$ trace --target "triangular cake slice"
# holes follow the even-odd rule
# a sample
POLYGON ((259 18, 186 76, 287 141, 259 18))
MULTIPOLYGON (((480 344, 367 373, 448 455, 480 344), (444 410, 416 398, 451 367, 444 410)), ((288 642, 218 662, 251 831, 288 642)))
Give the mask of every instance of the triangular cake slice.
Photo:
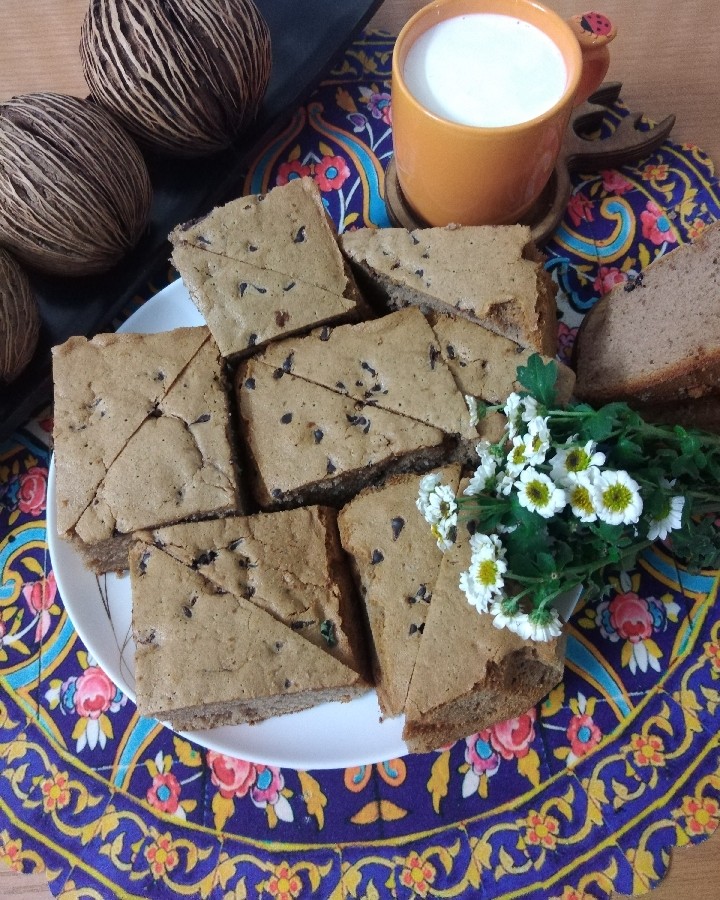
POLYGON ((157 529, 142 537, 200 574, 220 591, 244 598, 268 612, 295 632, 362 675, 366 669, 363 624, 357 610, 352 583, 344 559, 337 527, 337 510, 314 506, 279 512, 241 517, 234 516, 200 522, 190 522, 157 529))
POLYGON ((325 210, 320 192, 312 178, 294 180, 265 194, 242 197, 215 209, 202 219, 178 227, 169 235, 173 246, 172 258, 192 298, 208 324, 224 357, 243 355, 280 335, 296 333, 326 322, 347 321, 358 318, 360 295, 338 245, 334 227, 325 210))
POLYGON ((230 427, 229 407, 218 350, 206 327, 150 335, 126 334, 99 338, 56 352, 56 396, 63 398, 56 423, 57 492, 60 536, 73 542, 91 568, 99 572, 126 568, 128 547, 136 530, 184 520, 241 511, 241 501, 230 427), (145 381, 155 378, 164 385, 163 391, 126 390, 127 372, 146 369, 145 381), (83 409, 66 377, 79 369, 82 373, 79 394, 96 398, 85 420, 78 421, 78 411, 83 409), (91 466, 95 474, 90 489, 84 484, 81 496, 76 485, 85 466, 91 466), (122 440, 104 423, 117 421, 122 440), (102 355, 105 347, 111 347, 110 362, 102 355), (96 382, 94 371, 102 375, 96 382), (95 426, 96 417, 104 424, 95 426))
MULTIPOLYGON (((409 685, 443 555, 427 523, 417 510, 416 501, 422 476, 407 474, 390 478, 381 487, 365 489, 341 510, 338 520, 343 546, 348 555, 366 610, 372 638, 373 674, 380 707, 384 717, 400 716, 404 711, 409 685)), ((456 490, 459 480, 459 465, 438 470, 444 483, 456 490)))
POLYGON ((254 494, 261 508, 268 509, 314 503, 336 504, 385 471, 405 466, 409 469, 433 467, 456 445, 441 430, 388 411, 355 401, 349 396, 305 380, 251 358, 240 365, 236 378, 236 394, 249 463, 254 475, 254 494))
POLYGON ((549 356, 555 356, 557 339, 555 285, 542 267, 542 258, 532 242, 529 228, 525 226, 451 226, 421 229, 409 232, 402 228, 380 229, 368 228, 345 232, 341 238, 341 246, 354 268, 376 293, 385 308, 394 309, 416 304, 424 311, 449 312, 477 322, 525 347, 533 348, 549 356))
POLYGON ((192 730, 257 721, 306 708, 327 701, 348 701, 368 689, 360 675, 248 600, 229 593, 222 593, 199 573, 152 544, 137 542, 129 553, 133 606, 133 634, 136 642, 135 675, 138 713, 170 722, 176 730, 192 730))
POLYGON ((406 416, 450 434, 468 434, 470 423, 467 405, 442 357, 434 332, 421 312, 411 307, 371 321, 317 330, 308 336, 283 340, 268 347, 260 358, 265 364, 347 395, 360 403, 406 416))
POLYGON ((483 730, 498 722, 517 717, 541 700, 563 678, 565 636, 549 642, 538 642, 523 639, 509 630, 494 628, 492 614, 478 612, 469 602, 459 587, 460 574, 469 567, 471 554, 467 529, 459 527, 457 542, 444 554, 409 688, 403 737, 412 752, 429 752, 440 746, 483 730))

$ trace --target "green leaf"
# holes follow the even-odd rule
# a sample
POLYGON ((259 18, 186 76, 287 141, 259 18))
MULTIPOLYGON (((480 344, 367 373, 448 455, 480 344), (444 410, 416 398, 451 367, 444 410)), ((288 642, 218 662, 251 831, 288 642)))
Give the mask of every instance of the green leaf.
POLYGON ((544 364, 541 356, 534 352, 528 359, 526 366, 517 366, 517 381, 541 404, 549 408, 555 407, 556 401, 557 364, 553 359, 544 364))

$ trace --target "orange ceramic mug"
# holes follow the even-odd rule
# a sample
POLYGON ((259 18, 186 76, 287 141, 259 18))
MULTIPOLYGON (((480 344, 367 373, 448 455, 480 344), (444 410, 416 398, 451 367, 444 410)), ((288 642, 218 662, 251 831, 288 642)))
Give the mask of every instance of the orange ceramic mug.
MULTIPOLYGON (((605 17, 593 12, 566 21, 551 10, 533 0, 436 0, 416 13, 401 30, 395 45, 392 64, 392 107, 395 165, 398 181, 405 200, 418 220, 430 225, 462 224, 469 225, 517 223, 523 219, 539 198, 554 169, 573 106, 587 98, 601 82, 608 68, 607 44, 616 32, 605 17), (564 63, 564 78, 549 108, 522 121, 497 125, 466 124, 449 119, 444 107, 432 112, 418 88, 417 79, 405 65, 412 47, 434 26, 452 19, 467 27, 478 14, 508 17, 527 32, 533 32, 532 25, 547 37, 564 63)), ((478 90, 493 92, 497 85, 491 82, 477 85, 478 90)), ((446 53, 448 70, 457 64, 453 52, 446 53)), ((486 44, 488 58, 495 51, 492 45, 486 44)))

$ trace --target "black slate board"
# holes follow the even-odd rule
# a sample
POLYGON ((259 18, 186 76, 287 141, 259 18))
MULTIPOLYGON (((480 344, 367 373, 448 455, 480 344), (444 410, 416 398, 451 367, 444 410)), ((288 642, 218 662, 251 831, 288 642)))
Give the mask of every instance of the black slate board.
POLYGON ((166 266, 170 251, 167 236, 175 225, 206 213, 215 206, 240 194, 247 164, 270 137, 281 130, 298 106, 304 102, 342 51, 380 5, 381 0, 308 0, 300 5, 296 0, 255 0, 271 30, 273 63, 271 78, 257 123, 232 148, 212 156, 185 161, 145 153, 154 191, 149 227, 137 246, 115 268, 99 276, 65 279, 29 273, 40 305, 42 324, 39 344, 32 362, 16 381, 0 389, 0 441, 6 438, 52 398, 51 358, 50 348, 75 334, 90 336, 99 332, 166 266))

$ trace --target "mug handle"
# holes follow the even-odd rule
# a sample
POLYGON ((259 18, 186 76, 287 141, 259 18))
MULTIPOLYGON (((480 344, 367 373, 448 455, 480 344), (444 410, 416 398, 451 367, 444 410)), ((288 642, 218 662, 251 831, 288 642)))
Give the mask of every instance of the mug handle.
POLYGON ((598 89, 609 68, 610 56, 608 45, 616 37, 617 29, 604 13, 588 12, 570 17, 567 22, 577 39, 582 53, 583 65, 581 77, 573 105, 578 106, 598 89))

